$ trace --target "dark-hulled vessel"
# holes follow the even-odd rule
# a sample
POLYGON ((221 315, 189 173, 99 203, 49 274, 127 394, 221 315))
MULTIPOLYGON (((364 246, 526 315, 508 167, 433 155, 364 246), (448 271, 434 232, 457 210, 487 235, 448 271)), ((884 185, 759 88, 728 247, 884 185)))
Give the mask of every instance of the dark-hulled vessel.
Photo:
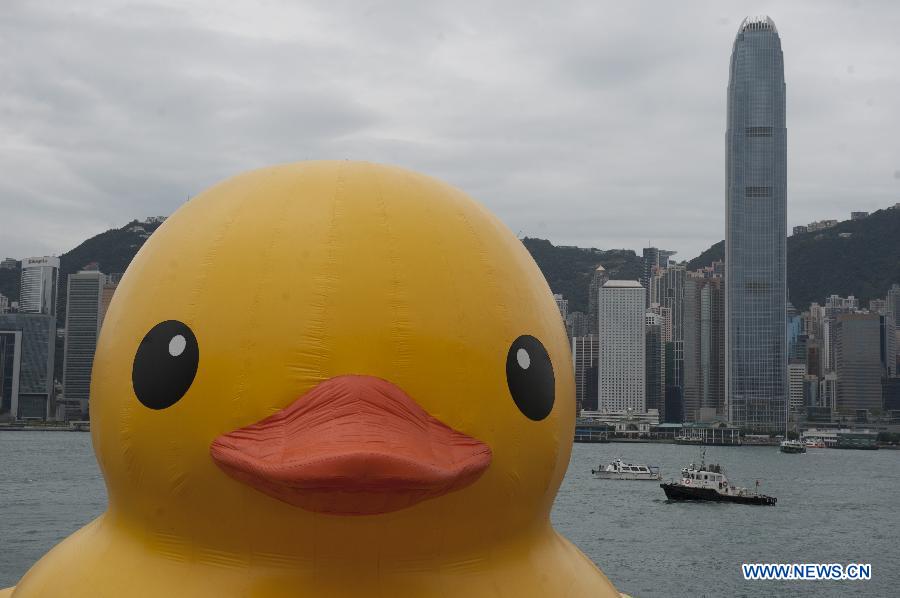
POLYGON ((681 481, 664 483, 660 485, 669 500, 678 501, 698 501, 731 502, 742 504, 763 505, 776 505, 777 498, 760 494, 745 488, 737 487, 730 484, 722 468, 718 465, 711 464, 707 465, 702 460, 699 466, 692 463, 687 467, 682 469, 681 481))

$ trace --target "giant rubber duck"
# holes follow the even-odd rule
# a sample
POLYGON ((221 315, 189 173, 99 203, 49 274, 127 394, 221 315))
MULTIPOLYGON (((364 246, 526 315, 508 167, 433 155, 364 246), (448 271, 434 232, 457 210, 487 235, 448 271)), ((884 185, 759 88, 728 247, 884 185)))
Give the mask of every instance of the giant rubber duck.
POLYGON ((408 170, 366 163, 322 160, 260 169, 225 181, 187 202, 152 235, 128 268, 108 310, 96 352, 91 389, 92 442, 108 489, 108 511, 52 549, 11 589, 14 598, 46 597, 483 597, 602 597, 619 595, 596 565, 552 528, 548 514, 570 458, 575 409, 573 370, 565 331, 547 283, 525 248, 495 216, 456 188, 408 170))

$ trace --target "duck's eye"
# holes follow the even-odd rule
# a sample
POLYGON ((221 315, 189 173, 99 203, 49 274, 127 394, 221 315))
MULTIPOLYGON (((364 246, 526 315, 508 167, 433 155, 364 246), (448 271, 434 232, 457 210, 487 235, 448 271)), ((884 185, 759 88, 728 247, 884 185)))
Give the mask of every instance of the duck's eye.
POLYGON ((552 410, 555 397, 555 380, 552 363, 546 350, 538 339, 529 335, 524 335, 517 338, 512 344, 507 355, 506 374, 509 391, 519 410, 528 418, 535 421, 543 420, 552 410))
POLYGON ((173 405, 188 391, 196 375, 199 359, 199 350, 197 340, 190 328, 180 321, 168 320, 155 325, 145 336, 139 346, 134 359, 132 374, 133 389, 139 401, 148 408, 156 410, 164 409, 173 405))

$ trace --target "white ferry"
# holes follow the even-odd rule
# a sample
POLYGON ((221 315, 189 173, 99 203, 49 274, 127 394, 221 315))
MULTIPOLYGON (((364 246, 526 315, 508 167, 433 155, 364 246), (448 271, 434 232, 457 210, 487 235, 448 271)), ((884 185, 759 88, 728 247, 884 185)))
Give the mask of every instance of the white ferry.
POLYGON ((639 464, 630 464, 624 463, 621 459, 617 459, 601 468, 591 471, 594 476, 601 479, 634 480, 661 480, 661 474, 658 467, 639 464))

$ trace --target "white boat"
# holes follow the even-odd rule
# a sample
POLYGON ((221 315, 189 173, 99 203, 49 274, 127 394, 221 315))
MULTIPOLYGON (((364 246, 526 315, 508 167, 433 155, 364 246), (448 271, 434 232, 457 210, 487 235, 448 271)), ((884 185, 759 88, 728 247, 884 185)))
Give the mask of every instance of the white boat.
POLYGON ((625 463, 620 459, 615 459, 614 461, 601 468, 591 471, 594 476, 601 479, 634 480, 661 480, 661 475, 658 467, 639 464, 631 464, 625 463))

